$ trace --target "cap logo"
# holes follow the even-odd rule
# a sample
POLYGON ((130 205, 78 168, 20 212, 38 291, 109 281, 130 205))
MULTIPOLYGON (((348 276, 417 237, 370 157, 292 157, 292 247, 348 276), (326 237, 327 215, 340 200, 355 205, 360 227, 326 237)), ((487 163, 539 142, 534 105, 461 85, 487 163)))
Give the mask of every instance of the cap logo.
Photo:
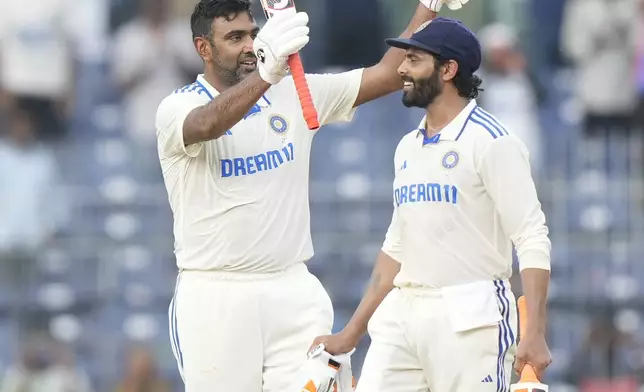
POLYGON ((422 30, 426 27, 431 23, 431 20, 429 20, 420 25, 414 32, 414 34, 415 34, 422 30))

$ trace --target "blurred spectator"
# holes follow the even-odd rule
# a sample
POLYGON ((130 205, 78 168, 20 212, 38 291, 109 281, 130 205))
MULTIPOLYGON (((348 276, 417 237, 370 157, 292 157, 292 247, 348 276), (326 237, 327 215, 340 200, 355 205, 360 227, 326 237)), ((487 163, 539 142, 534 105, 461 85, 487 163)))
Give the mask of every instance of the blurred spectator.
POLYGON ((78 367, 76 362, 76 358, 72 349, 64 344, 60 343, 53 346, 53 353, 54 361, 50 370, 51 386, 50 391, 71 392, 92 392, 93 390, 88 374, 78 367))
POLYGON ((573 358, 571 362, 569 381, 580 388, 580 392, 636 392, 641 381, 642 369, 642 350, 633 337, 619 330, 613 322, 614 312, 609 311, 599 312, 591 326, 583 346, 573 358))
POLYGON ((126 365, 127 367, 124 380, 119 385, 115 392, 170 392, 170 385, 159 376, 157 366, 154 359, 148 350, 138 347, 130 351, 126 365))
POLYGON ((529 151, 532 168, 536 175, 540 172, 542 160, 542 138, 538 115, 538 102, 541 97, 541 90, 528 73, 527 62, 520 48, 517 34, 511 27, 501 24, 494 24, 483 27, 478 33, 482 48, 483 61, 480 73, 484 84, 480 102, 481 106, 493 114, 515 135, 524 142, 529 151))
POLYGON ((116 33, 113 44, 112 68, 115 80, 124 95, 125 123, 126 132, 135 140, 151 145, 156 142, 155 125, 154 121, 157 108, 162 99, 174 90, 183 86, 194 79, 201 69, 201 61, 192 43, 189 20, 183 19, 171 21, 169 17, 169 7, 168 0, 139 0, 140 15, 123 25, 116 33))
POLYGON ((573 63, 577 69, 577 95, 581 102, 585 111, 585 131, 590 135, 604 134, 613 131, 630 131, 632 124, 632 117, 636 99, 636 91, 632 76, 635 41, 636 2, 632 0, 569 0, 565 9, 562 33, 562 48, 565 54, 573 63))
POLYGON ((6 137, 0 141, 0 261, 4 269, 1 275, 7 283, 18 286, 24 282, 34 265, 38 252, 62 226, 65 216, 65 207, 58 181, 58 173, 52 150, 35 139, 34 125, 26 111, 15 110, 10 113, 10 120, 6 137))
MULTIPOLYGON (((75 363, 57 358, 54 346, 50 340, 42 336, 37 336, 29 339, 18 361, 7 369, 0 385, 0 392, 91 392, 92 390, 87 376, 76 368, 75 363)), ((72 358, 67 356, 66 360, 72 358)))
POLYGON ((27 3, 10 0, 1 0, 0 5, 0 73, 1 91, 4 95, 4 100, 26 109, 35 120, 38 134, 48 139, 57 138, 66 132, 68 117, 72 109, 74 86, 74 61, 72 45, 76 35, 72 18, 73 0, 33 0, 27 3))

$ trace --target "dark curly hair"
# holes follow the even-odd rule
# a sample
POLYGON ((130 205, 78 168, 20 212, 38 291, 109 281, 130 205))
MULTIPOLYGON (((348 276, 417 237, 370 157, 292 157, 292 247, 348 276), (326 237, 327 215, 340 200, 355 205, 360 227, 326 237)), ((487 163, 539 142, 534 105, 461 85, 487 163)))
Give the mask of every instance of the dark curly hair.
MULTIPOLYGON (((485 91, 480 87, 483 82, 481 78, 476 75, 464 73, 459 69, 452 80, 458 92, 459 96, 470 99, 476 99, 481 91, 485 91)), ((433 54, 435 60, 435 69, 438 70, 439 68, 450 60, 441 58, 437 55, 433 54)))
POLYGON ((219 17, 223 17, 227 20, 232 20, 238 14, 245 11, 252 19, 251 0, 200 0, 195 7, 191 17, 191 27, 193 38, 200 37, 210 37, 211 33, 211 27, 213 20, 219 17))

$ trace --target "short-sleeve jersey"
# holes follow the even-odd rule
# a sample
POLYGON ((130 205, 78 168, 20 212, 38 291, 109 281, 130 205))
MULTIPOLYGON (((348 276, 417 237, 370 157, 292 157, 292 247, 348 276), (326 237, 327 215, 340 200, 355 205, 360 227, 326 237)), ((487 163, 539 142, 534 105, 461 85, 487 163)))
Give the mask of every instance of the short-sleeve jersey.
MULTIPOLYGON (((307 128, 292 78, 288 77, 270 88, 244 118, 218 139, 185 146, 183 140, 183 123, 191 111, 214 100, 219 93, 200 75, 194 83, 175 91, 159 105, 156 121, 159 158, 174 220, 175 255, 180 269, 274 272, 284 269, 295 263, 307 261, 313 256, 308 195, 310 149, 315 133, 307 128)), ((306 75, 319 117, 321 125, 351 120, 362 77, 362 69, 337 74, 306 75)))

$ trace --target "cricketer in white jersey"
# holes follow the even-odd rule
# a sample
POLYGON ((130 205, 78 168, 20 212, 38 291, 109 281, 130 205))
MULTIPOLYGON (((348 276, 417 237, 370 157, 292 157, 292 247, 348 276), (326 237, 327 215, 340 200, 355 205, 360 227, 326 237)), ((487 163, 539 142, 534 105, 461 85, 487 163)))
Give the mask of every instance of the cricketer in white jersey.
POLYGON ((527 362, 540 372, 551 362, 545 339, 545 305, 549 280, 551 246, 544 217, 531 174, 526 146, 495 118, 476 104, 481 79, 473 75, 480 65, 480 47, 474 34, 458 20, 437 17, 408 39, 388 39, 388 44, 408 50, 399 72, 405 83, 403 101, 404 105, 427 108, 427 113, 417 128, 402 138, 395 152, 393 195, 394 212, 369 288, 350 322, 339 334, 317 338, 314 343, 324 343, 330 352, 342 352, 355 345, 366 329, 372 339, 356 392, 472 392, 508 392, 514 360, 517 371, 527 362), (512 273, 512 245, 516 248, 529 312, 535 323, 517 349, 517 314, 515 300, 508 280, 512 273))
MULTIPOLYGON (((195 47, 204 62, 204 73, 192 84, 176 90, 160 104, 156 119, 159 157, 174 219, 175 254, 180 272, 169 312, 171 343, 187 392, 225 391, 230 392, 282 392, 306 361, 308 348, 314 337, 331 331, 334 316, 330 298, 316 277, 309 273, 304 263, 313 256, 309 219, 308 191, 310 148, 315 133, 307 128, 292 78, 286 75, 288 56, 302 49, 309 40, 306 13, 282 13, 270 19, 260 31, 252 17, 249 0, 200 0, 191 19, 195 47)), ((349 121, 358 105, 400 89, 403 85, 395 71, 405 55, 403 50, 391 49, 376 66, 338 74, 308 75, 307 79, 321 124, 349 121)), ((404 37, 436 14, 420 5, 404 37)))

